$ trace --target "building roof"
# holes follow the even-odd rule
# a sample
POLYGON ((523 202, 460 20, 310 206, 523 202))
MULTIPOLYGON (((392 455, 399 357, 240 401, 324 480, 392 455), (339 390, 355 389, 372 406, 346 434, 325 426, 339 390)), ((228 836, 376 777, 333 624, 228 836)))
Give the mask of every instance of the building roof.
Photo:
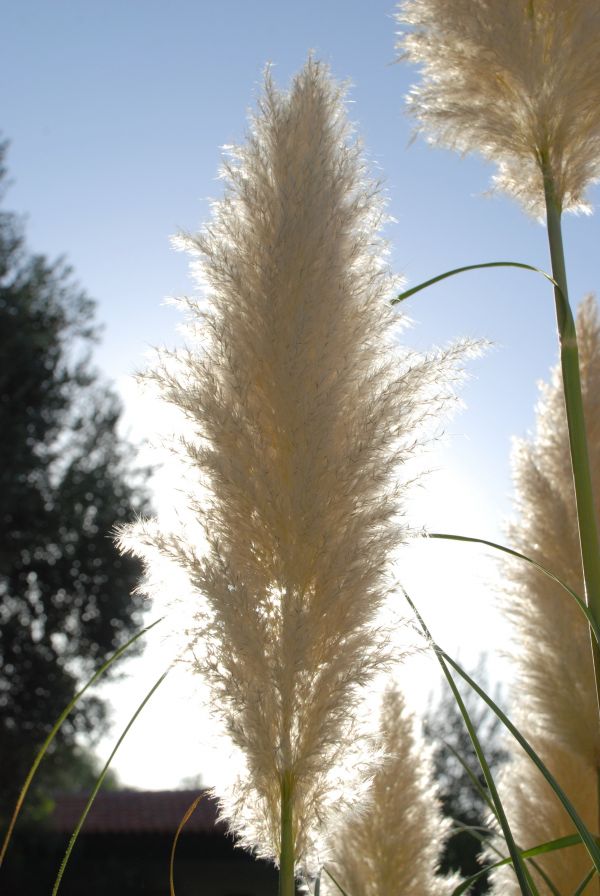
MULTIPOLYGON (((187 790, 165 791, 143 791, 123 790, 98 793, 83 826, 82 833, 161 833, 174 835, 186 812, 196 798, 202 793, 202 798, 183 829, 185 833, 224 834, 227 829, 223 822, 217 823, 218 809, 216 801, 209 795, 209 791, 187 790)), ((89 794, 59 794, 54 797, 55 805, 51 820, 53 829, 63 833, 72 833, 77 824, 86 804, 89 794)))

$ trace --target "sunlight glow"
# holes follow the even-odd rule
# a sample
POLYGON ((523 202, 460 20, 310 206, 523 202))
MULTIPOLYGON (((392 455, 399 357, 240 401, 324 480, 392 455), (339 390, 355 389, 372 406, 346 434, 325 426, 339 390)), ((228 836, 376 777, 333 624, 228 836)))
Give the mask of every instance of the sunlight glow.
MULTIPOLYGON (((475 546, 419 539, 400 549, 394 573, 411 596, 437 639, 447 652, 472 670, 482 652, 491 652, 490 668, 496 678, 506 673, 500 654, 509 632, 495 607, 493 584, 497 576, 494 557, 475 546)), ((116 756, 115 767, 124 785, 147 789, 179 787, 184 779, 200 778, 207 785, 229 777, 242 760, 229 743, 217 738, 207 705, 207 690, 188 662, 179 662, 148 706, 116 756)), ((162 606, 153 605, 148 618, 166 614, 165 622, 150 634, 143 656, 125 664, 125 678, 103 688, 102 693, 113 705, 113 731, 100 743, 100 754, 106 754, 157 673, 174 660, 187 640, 177 634, 190 626, 190 607, 197 598, 190 591, 186 576, 169 564, 163 568, 173 599, 162 606)), ((476 479, 469 480, 452 468, 445 469, 444 445, 426 459, 440 467, 421 481, 407 510, 411 524, 417 529, 464 534, 498 534, 493 530, 493 509, 480 502, 476 479)), ((157 465, 152 481, 154 507, 159 515, 177 525, 184 515, 186 525, 194 525, 181 501, 182 471, 172 453, 159 447, 161 434, 182 431, 178 414, 149 395, 140 395, 139 387, 131 380, 121 383, 121 393, 126 404, 130 436, 137 441, 146 440, 141 450, 141 462, 157 465)), ((408 620, 409 612, 400 593, 392 612, 398 630, 394 642, 402 659, 396 676, 405 691, 408 704, 420 714, 426 713, 432 695, 442 692, 439 666, 408 620)))

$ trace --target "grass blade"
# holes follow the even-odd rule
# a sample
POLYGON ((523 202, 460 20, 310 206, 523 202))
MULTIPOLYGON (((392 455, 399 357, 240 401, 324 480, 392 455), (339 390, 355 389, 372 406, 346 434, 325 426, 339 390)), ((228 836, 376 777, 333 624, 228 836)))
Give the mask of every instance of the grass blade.
MULTIPOLYGON (((568 836, 559 838, 522 851, 522 857, 526 859, 532 859, 540 855, 577 845, 581 843, 581 839, 579 835, 570 835, 568 836)), ((505 857, 500 860, 483 868, 479 871, 461 883, 453 892, 452 896, 461 896, 468 888, 485 874, 492 870, 512 863, 511 857, 505 857)), ((546 877, 545 873, 540 869, 536 863, 533 863, 535 868, 540 872, 551 889, 557 896, 561 896, 551 882, 546 877)), ((586 886, 591 878, 586 874, 586 886)), ((596 870, 592 869, 592 877, 596 870)))
POLYGON ((411 296, 426 288, 452 276, 465 272, 489 268, 506 267, 516 268, 531 271, 539 274, 552 283, 555 289, 559 289, 558 285, 554 279, 546 272, 540 269, 525 263, 505 261, 492 262, 475 264, 464 266, 445 272, 419 284, 403 292, 391 301, 392 305, 400 303, 411 296))
POLYGON ((481 826, 464 824, 456 819, 452 819, 453 826, 450 832, 451 836, 458 833, 467 833, 483 845, 487 845, 501 858, 506 858, 490 840, 490 836, 492 832, 489 828, 481 826))
POLYGON ((188 808, 182 818, 180 822, 174 837, 170 857, 169 876, 170 892, 170 896, 175 896, 174 879, 174 860, 177 843, 182 830, 196 809, 199 803, 204 796, 204 793, 200 793, 194 800, 188 808))
POLYGON ((52 892, 52 896, 56 896, 65 870, 78 836, 88 814, 116 753, 127 734, 144 707, 167 676, 169 669, 167 669, 159 678, 144 698, 129 721, 116 743, 97 780, 70 840, 64 857, 61 863, 52 892))
POLYGON ((474 788, 488 808, 497 819, 497 815, 495 807, 489 795, 475 774, 463 758, 448 742, 444 741, 445 746, 454 756, 460 764, 469 778, 474 788))
POLYGON ((328 870, 326 866, 323 866, 323 870, 328 876, 332 881, 342 895, 343 896, 349 896, 349 894, 345 891, 341 885, 332 873, 332 872, 328 870))
POLYGON ((548 887, 552 895, 553 896, 561 896, 561 894, 548 875, 536 861, 531 857, 528 861, 535 869, 540 876, 544 881, 548 887))
POLYGON ((434 648, 436 655, 462 715, 483 773, 489 792, 490 797, 494 804, 498 821, 508 848, 522 893, 526 896, 537 896, 537 890, 526 868, 512 834, 490 769, 466 707, 454 680, 448 668, 445 655, 435 644, 430 632, 420 614, 406 591, 402 589, 404 594, 416 617, 428 641, 434 648))
POLYGON ((37 754, 28 773, 19 795, 4 838, 0 852, 0 867, 1 867, 12 836, 13 830, 30 786, 41 761, 62 725, 84 693, 96 682, 113 663, 123 655, 132 644, 162 621, 163 616, 137 633, 122 646, 97 670, 87 682, 76 694, 62 712, 37 754))
POLYGON ((600 850, 595 839, 586 826, 564 791, 528 742, 490 696, 463 670, 459 664, 438 647, 434 645, 436 651, 475 691, 493 711, 515 738, 546 779, 554 791, 576 827, 596 869, 600 872, 600 850))
MULTIPOLYGON (((552 896, 561 896, 559 891, 549 876, 533 857, 529 857, 527 860, 533 867, 546 884, 552 896)), ((472 835, 476 837, 479 836, 482 843, 486 843, 487 848, 493 851, 502 859, 506 858, 509 863, 511 857, 504 857, 498 848, 489 840, 484 840, 486 839, 472 830, 472 835)), ((577 842, 581 843, 579 835, 572 835, 577 838, 577 842)), ((522 855, 524 852, 518 844, 517 845, 522 855)), ((571 845, 569 844, 564 844, 563 847, 556 848, 564 848, 564 845, 571 845)))
POLYGON ((596 869, 593 866, 583 879, 577 888, 573 895, 574 896, 580 896, 597 873, 596 869))
POLYGON ((485 539, 444 533, 428 533, 427 538, 480 544, 487 546, 526 562, 533 566, 557 584, 574 599, 585 616, 589 624, 597 643, 600 645, 600 629, 593 615, 583 599, 554 573, 541 564, 529 557, 511 548, 485 539))

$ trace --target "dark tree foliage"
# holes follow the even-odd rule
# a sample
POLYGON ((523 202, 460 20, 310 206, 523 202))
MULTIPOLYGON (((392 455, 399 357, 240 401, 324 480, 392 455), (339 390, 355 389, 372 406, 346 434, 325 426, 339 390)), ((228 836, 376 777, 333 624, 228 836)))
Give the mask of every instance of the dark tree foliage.
MULTIPOLYGON (((0 819, 11 805, 37 748, 83 679, 140 626, 140 605, 130 596, 140 572, 138 561, 118 554, 110 533, 116 525, 130 520, 145 505, 145 474, 132 472, 131 448, 117 434, 121 406, 112 391, 100 383, 88 359, 95 338, 94 305, 74 281, 70 270, 61 260, 54 263, 26 251, 19 221, 13 213, 0 212, 0 819)), ((97 698, 87 699, 64 727, 55 752, 43 766, 50 781, 53 766, 62 770, 75 748, 75 732, 101 732, 106 709, 97 698)), ((5 174, 2 164, 6 147, 0 145, 0 186, 5 174)))
MULTIPOLYGON (((440 869, 443 873, 458 871, 464 878, 482 869, 478 858, 483 846, 476 833, 460 830, 460 826, 480 828, 479 835, 485 840, 491 814, 483 797, 457 756, 465 762, 482 789, 487 792, 476 755, 458 705, 449 688, 428 714, 425 730, 434 747, 435 774, 440 786, 443 813, 456 822, 456 831, 447 841, 440 869)), ((467 687, 461 693, 488 762, 494 775, 507 758, 502 739, 503 730, 500 721, 472 690, 467 687)), ((483 660, 472 676, 484 690, 489 691, 483 660)), ((489 885, 485 876, 468 891, 474 896, 488 892, 489 885)))

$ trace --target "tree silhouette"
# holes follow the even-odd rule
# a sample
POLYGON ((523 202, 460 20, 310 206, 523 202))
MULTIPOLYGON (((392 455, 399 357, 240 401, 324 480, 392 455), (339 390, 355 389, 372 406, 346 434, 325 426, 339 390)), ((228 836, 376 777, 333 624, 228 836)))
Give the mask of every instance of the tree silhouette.
MULTIPOLYGON (((144 471, 133 472, 131 449, 117 433, 121 410, 117 398, 90 367, 90 349, 97 336, 93 302, 82 292, 64 261, 53 262, 26 251, 20 222, 12 212, 0 211, 0 756, 0 819, 10 807, 37 747, 84 677, 129 637, 140 622, 140 603, 129 595, 141 573, 137 559, 119 555, 110 534, 115 525, 129 520, 145 505, 144 471)), ((77 731, 100 731, 106 716, 105 708, 97 698, 86 699, 62 730, 55 752, 44 765, 51 780, 52 765, 64 767, 77 731)), ((0 187, 5 179, 5 144, 0 146, 0 187)))

